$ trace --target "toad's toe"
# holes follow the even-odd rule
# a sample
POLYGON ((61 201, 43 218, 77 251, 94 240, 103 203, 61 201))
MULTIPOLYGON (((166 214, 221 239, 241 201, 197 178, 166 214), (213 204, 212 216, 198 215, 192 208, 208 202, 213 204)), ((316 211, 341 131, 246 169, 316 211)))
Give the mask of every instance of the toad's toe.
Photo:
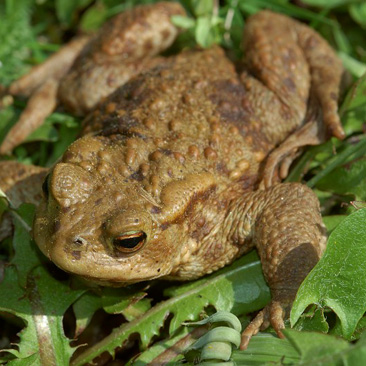
POLYGON ((271 325, 277 334, 280 338, 284 338, 282 331, 285 327, 284 323, 284 319, 288 316, 290 305, 286 304, 282 304, 281 302, 273 300, 273 301, 260 311, 256 316, 245 329, 242 333, 241 338, 241 342, 240 347, 241 351, 246 349, 252 336, 256 334, 261 330, 265 330, 271 325))

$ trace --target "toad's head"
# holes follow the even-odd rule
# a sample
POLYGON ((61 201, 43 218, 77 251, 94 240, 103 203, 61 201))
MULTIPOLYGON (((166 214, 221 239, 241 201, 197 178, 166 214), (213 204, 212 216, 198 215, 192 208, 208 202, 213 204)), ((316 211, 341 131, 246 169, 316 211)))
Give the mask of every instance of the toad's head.
POLYGON ((37 244, 45 255, 63 270, 102 284, 117 285, 127 284, 169 275, 179 261, 180 255, 180 247, 185 240, 183 235, 178 233, 180 225, 167 225, 161 207, 136 179, 126 175, 126 167, 123 162, 123 154, 119 154, 119 159, 114 156, 117 148, 103 145, 102 139, 95 137, 86 137, 78 140, 68 149, 61 162, 55 165, 48 175, 43 185, 43 199, 37 211, 34 223, 34 237, 37 244))

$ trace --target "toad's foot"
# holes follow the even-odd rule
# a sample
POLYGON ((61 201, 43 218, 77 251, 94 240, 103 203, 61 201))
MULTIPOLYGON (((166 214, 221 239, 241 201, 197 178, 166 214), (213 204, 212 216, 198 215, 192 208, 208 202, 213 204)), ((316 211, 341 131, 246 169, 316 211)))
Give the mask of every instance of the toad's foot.
POLYGON ((288 317, 290 305, 286 305, 282 304, 278 301, 272 300, 265 308, 261 310, 245 329, 242 333, 241 340, 240 349, 245 350, 248 346, 250 340, 252 336, 256 335, 260 330, 264 330, 270 326, 271 324, 277 334, 279 338, 284 338, 282 331, 285 327, 284 323, 284 319, 288 317))
POLYGON ((343 138, 343 131, 342 127, 339 123, 339 118, 328 118, 328 122, 331 121, 332 125, 323 122, 324 113, 319 101, 314 94, 311 94, 307 114, 305 119, 306 123, 287 137, 278 147, 269 154, 263 172, 263 176, 260 185, 261 188, 268 188, 286 178, 290 167, 292 163, 301 153, 303 147, 318 145, 326 141, 329 137, 329 133, 339 138, 343 138))
POLYGON ((312 120, 289 136, 283 143, 270 154, 263 171, 263 178, 261 182, 261 188, 268 188, 281 180, 286 178, 288 174, 289 168, 293 161, 298 157, 301 152, 301 148, 308 145, 317 145, 325 141, 324 137, 324 129, 322 123, 318 120, 312 120))

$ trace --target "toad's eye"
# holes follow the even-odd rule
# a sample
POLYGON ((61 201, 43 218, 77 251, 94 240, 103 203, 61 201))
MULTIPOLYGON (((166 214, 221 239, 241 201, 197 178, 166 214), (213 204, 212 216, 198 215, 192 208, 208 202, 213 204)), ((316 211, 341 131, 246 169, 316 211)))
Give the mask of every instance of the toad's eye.
POLYGON ((142 231, 131 231, 122 234, 118 236, 113 239, 113 244, 115 248, 116 249, 121 252, 127 254, 135 252, 142 248, 146 241, 147 235, 142 231))
POLYGON ((45 179, 42 185, 42 190, 46 199, 49 197, 49 186, 50 178, 50 174, 48 174, 45 179))

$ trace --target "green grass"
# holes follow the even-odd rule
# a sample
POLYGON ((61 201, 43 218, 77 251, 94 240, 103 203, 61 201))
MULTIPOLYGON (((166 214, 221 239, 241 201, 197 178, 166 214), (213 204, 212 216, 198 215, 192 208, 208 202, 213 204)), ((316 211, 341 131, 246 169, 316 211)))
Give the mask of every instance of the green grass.
MULTIPOLYGON (((366 62, 366 5, 365 1, 335 0, 302 0, 301 7, 285 0, 270 0, 222 1, 219 7, 214 1, 181 0, 189 13, 189 18, 175 17, 174 22, 187 29, 175 44, 175 49, 190 47, 196 43, 204 47, 219 43, 237 57, 241 57, 240 41, 243 27, 248 16, 264 8, 269 8, 306 22, 322 34, 337 51, 353 81, 341 104, 341 115, 347 138, 343 141, 331 140, 320 146, 310 148, 296 161, 289 174, 288 181, 302 181, 314 189, 320 200, 325 223, 332 233, 329 252, 302 288, 292 320, 296 320, 308 303, 315 303, 295 325, 296 330, 288 331, 286 340, 276 339, 269 333, 256 337, 251 343, 248 352, 235 351, 233 357, 238 365, 361 365, 366 363, 365 326, 365 303, 357 301, 366 286, 366 239, 363 232, 366 196, 366 145, 364 136, 366 116, 366 62), (326 334, 308 333, 303 331, 320 331, 326 334)), ((9 365, 68 365, 73 354, 72 366, 82 365, 104 352, 115 355, 116 359, 131 362, 141 352, 134 365, 146 365, 186 335, 187 330, 180 322, 196 319, 205 310, 209 315, 214 309, 231 310, 245 323, 248 319, 242 314, 261 308, 268 300, 268 289, 263 279, 257 256, 253 253, 221 271, 201 280, 175 287, 168 283, 151 283, 149 288, 138 284, 127 289, 111 289, 91 288, 67 276, 49 264, 31 241, 27 227, 31 226, 34 207, 25 205, 14 214, 15 234, 0 244, 0 280, 0 348, 11 348, 9 352, 0 352, 0 361, 9 365), (248 300, 238 289, 243 280, 258 296, 246 309, 241 305, 248 300), (74 355, 75 347, 85 343, 93 344, 90 348, 80 347, 74 355)), ((92 32, 108 18, 130 6, 148 1, 86 0, 65 0, 37 2, 33 0, 5 0, 0 3, 0 83, 5 87, 36 64, 42 61, 79 31, 92 32)), ((13 155, 5 158, 43 166, 51 166, 78 134, 80 120, 59 110, 47 118, 44 125, 32 134, 25 143, 15 149, 13 155)), ((16 100, 0 110, 0 141, 25 106, 24 101, 16 100)))

